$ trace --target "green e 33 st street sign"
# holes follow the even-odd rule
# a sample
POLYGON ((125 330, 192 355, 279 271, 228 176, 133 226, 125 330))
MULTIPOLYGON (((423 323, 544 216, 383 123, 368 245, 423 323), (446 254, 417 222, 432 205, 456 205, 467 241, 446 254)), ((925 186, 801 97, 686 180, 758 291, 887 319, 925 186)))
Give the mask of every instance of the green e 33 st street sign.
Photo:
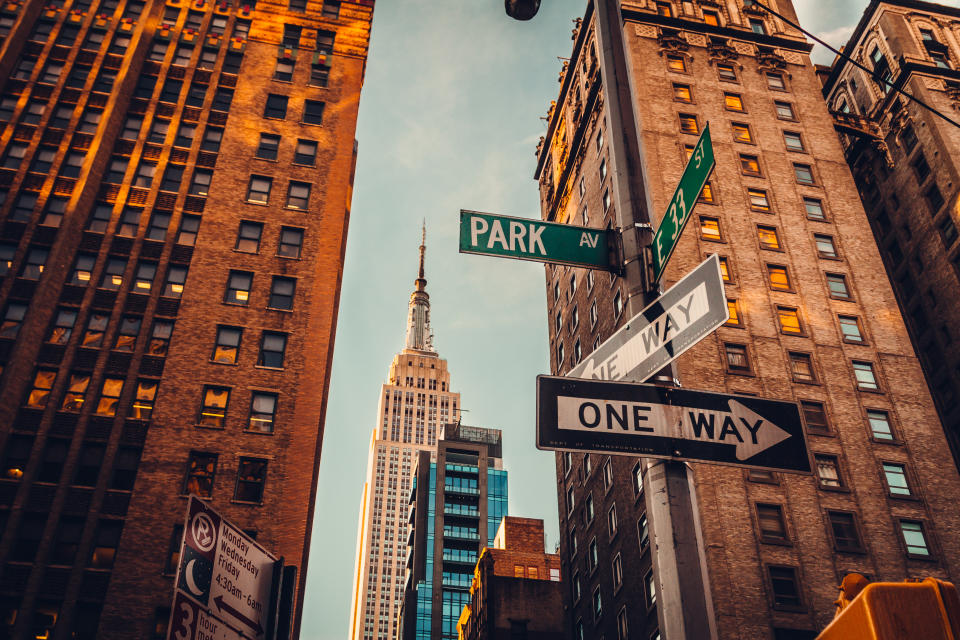
POLYGON ((698 141, 685 168, 675 192, 657 229, 651 249, 653 258, 654 282, 659 281, 667 263, 688 220, 711 171, 714 167, 715 161, 708 123, 698 141))
POLYGON ((605 229, 596 229, 465 210, 461 211, 459 252, 554 263, 559 263, 601 269, 610 269, 609 232, 605 229))

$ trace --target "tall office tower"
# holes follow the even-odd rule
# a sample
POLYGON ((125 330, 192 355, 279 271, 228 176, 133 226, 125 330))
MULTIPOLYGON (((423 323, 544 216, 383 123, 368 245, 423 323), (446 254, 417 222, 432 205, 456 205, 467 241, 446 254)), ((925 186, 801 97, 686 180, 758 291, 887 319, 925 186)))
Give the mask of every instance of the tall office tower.
POLYGON ((477 561, 483 548, 493 545, 501 521, 507 514, 507 472, 502 467, 502 433, 498 430, 449 423, 444 425, 435 452, 425 450, 417 453, 413 486, 407 494, 408 514, 411 530, 407 540, 406 569, 402 604, 399 608, 397 638, 404 640, 456 640, 458 636, 457 624, 465 605, 470 602, 470 590, 477 561))
POLYGON ((408 533, 407 507, 413 469, 420 451, 435 455, 439 426, 459 419, 460 395, 451 390, 447 362, 434 350, 430 325, 430 303, 424 269, 425 239, 420 248, 419 274, 410 298, 405 348, 395 356, 389 370, 388 382, 381 387, 377 425, 372 434, 358 530, 357 556, 351 619, 351 639, 356 640, 393 640, 403 587, 404 563, 408 533))
POLYGON ((0 11, 0 119, 4 123, 0 144, 0 315, 0 476, 0 637, 147 638, 165 636, 187 494, 198 494, 299 570, 297 600, 302 601, 355 158, 354 133, 374 1, 221 1, 58 0, 8 3, 0 11))
POLYGON ((960 48, 952 25, 960 16, 960 9, 924 2, 873 2, 869 5, 844 50, 874 74, 865 73, 839 56, 826 78, 824 92, 882 256, 956 459, 960 464, 960 342, 960 257, 957 229, 960 139, 956 122, 960 97, 960 48), (949 122, 891 89, 893 84, 955 121, 949 122))
MULTIPOLYGON (((703 464, 691 464, 711 606, 720 638, 811 638, 833 617, 836 586, 847 571, 860 571, 875 579, 900 580, 909 576, 957 577, 960 566, 960 546, 954 533, 960 522, 952 501, 960 485, 946 442, 836 133, 802 34, 750 2, 641 2, 623 3, 625 39, 638 123, 647 205, 654 224, 660 220, 700 132, 709 122, 717 165, 667 268, 663 285, 670 286, 710 254, 720 255, 731 320, 676 361, 679 380, 688 389, 754 395, 800 403, 815 475, 767 473, 703 464)), ((660 589, 651 565, 656 524, 647 520, 640 463, 634 458, 576 453, 556 457, 563 572, 572 579, 567 596, 574 637, 655 638, 660 589)), ((611 164, 610 140, 623 134, 608 128, 592 2, 583 18, 538 157, 543 219, 602 228, 622 226, 612 197, 619 174, 611 164)), ((626 321, 628 283, 602 272, 556 266, 546 268, 552 371, 563 375, 626 321)), ((789 0, 777 0, 776 10, 793 21, 797 17, 789 0)))

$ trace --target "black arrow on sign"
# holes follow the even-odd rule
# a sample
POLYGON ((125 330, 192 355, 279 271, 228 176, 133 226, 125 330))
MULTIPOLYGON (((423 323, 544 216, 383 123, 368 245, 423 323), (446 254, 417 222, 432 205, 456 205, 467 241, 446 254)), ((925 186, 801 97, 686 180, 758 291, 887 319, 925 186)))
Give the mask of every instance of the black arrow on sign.
POLYGON ((224 603, 222 596, 218 596, 213 600, 220 611, 225 611, 244 623, 249 627, 255 630, 258 635, 262 635, 264 630, 259 621, 260 620, 251 620, 229 605, 224 603))

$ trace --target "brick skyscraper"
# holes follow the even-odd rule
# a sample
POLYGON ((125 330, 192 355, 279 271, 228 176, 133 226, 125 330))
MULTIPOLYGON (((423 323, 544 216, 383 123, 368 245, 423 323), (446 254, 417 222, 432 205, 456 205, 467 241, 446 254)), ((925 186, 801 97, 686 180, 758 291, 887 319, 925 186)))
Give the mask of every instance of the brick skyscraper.
POLYGON ((873 73, 872 77, 839 57, 826 78, 824 93, 837 125, 848 160, 888 272, 956 459, 960 463, 960 248, 957 241, 960 134, 957 127, 902 96, 881 82, 889 82, 957 121, 960 102, 960 43, 951 24, 960 17, 960 9, 931 3, 911 1, 874 2, 870 3, 844 50, 873 73))
MULTIPOLYGON (((960 484, 939 420, 888 280, 802 34, 747 1, 640 1, 624 3, 624 28, 635 98, 648 209, 658 223, 700 132, 710 122, 717 166, 667 269, 663 286, 670 286, 711 253, 721 255, 731 320, 678 359, 678 376, 685 388, 753 395, 800 402, 815 470, 814 476, 760 473, 704 464, 690 465, 703 541, 710 598, 720 638, 812 638, 833 616, 836 584, 850 570, 889 580, 928 575, 956 580, 960 571, 960 517, 954 505, 960 484)), ((661 591, 650 568, 657 522, 648 522, 641 467, 636 458, 573 454, 556 457, 563 570, 572 585, 566 594, 574 638, 656 638, 661 591)), ((619 174, 610 166, 609 141, 622 132, 607 129, 606 99, 600 76, 592 2, 578 28, 538 163, 543 219, 602 228, 621 226, 612 197, 619 174)), ((551 265, 546 272, 552 371, 563 375, 626 321, 627 284, 602 272, 551 265)), ((792 3, 779 0, 777 10, 795 21, 792 3)))
POLYGON ((352 640, 393 640, 396 636, 396 622, 403 590, 408 523, 408 502, 413 468, 419 451, 436 453, 438 433, 441 425, 459 420, 460 395, 451 391, 448 364, 434 351, 430 317, 430 302, 425 279, 425 236, 420 248, 419 272, 410 298, 405 348, 395 356, 390 366, 388 382, 381 387, 377 425, 372 433, 366 481, 362 495, 350 625, 352 640))
POLYGON ((354 132, 374 1, 207 2, 203 0, 10 2, 1 8, 0 179, 0 315, 0 476, 0 636, 67 638, 164 638, 186 494, 197 493, 298 569, 296 628, 303 595, 355 160, 354 132))

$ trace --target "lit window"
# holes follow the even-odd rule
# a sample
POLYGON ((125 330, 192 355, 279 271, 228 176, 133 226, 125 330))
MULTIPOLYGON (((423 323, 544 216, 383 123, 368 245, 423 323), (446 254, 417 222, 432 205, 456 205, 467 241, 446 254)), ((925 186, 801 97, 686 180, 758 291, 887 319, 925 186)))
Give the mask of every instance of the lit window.
POLYGON ((207 498, 211 497, 214 482, 217 463, 217 454, 193 451, 190 455, 187 466, 187 472, 183 489, 183 494, 193 494, 207 498))
MULTIPOLYGON (((63 308, 59 308, 53 323, 50 334, 47 341, 53 344, 65 345, 70 339, 77 316, 77 311, 73 309, 63 308)), ((0 336, 5 336, 6 319, 2 328, 0 328, 0 336)))
POLYGON ((12 339, 16 337, 23 322, 28 307, 26 303, 10 302, 7 307, 0 328, 0 337, 12 339))
POLYGON ((700 132, 698 121, 695 115, 687 114, 679 114, 680 131, 683 133, 692 134, 699 134, 700 132))
POLYGON ((665 2, 656 2, 656 10, 658 15, 669 17, 672 17, 672 9, 669 3, 665 2))
POLYGON ((238 359, 240 343, 242 336, 242 329, 236 327, 218 326, 215 345, 211 358, 214 362, 226 364, 236 364, 238 359))
POLYGON ((674 92, 674 99, 680 102, 689 103, 693 102, 691 89, 689 85, 675 83, 673 84, 674 92))
POLYGON ((131 406, 130 418, 140 420, 150 420, 153 409, 159 382, 154 380, 139 379, 133 402, 131 406))
POLYGON ((769 212, 771 208, 766 190, 761 189, 749 188, 748 193, 749 198, 752 209, 760 211, 769 212))
POLYGON ((109 315, 105 313, 94 313, 89 316, 86 330, 81 340, 81 346, 95 348, 102 346, 103 339, 109 320, 109 315))
POLYGON ((164 288, 161 294, 163 297, 178 298, 182 296, 187 275, 187 267, 182 265, 171 264, 169 268, 164 288))
POLYGON ((124 381, 122 378, 108 377, 104 379, 97 405, 95 411, 96 415, 105 416, 112 416, 116 415, 117 407, 121 393, 124 381))
POLYGON ((34 378, 31 390, 28 395, 26 402, 26 406, 41 409, 45 408, 57 374, 57 370, 38 369, 34 378))
POLYGON ((252 393, 248 430, 263 433, 273 433, 277 407, 277 394, 272 393, 258 392, 256 391, 252 393))
POLYGON ((101 519, 98 524, 95 536, 93 548, 89 564, 91 568, 107 569, 113 566, 117 548, 119 543, 123 525, 123 520, 113 520, 101 519))
POLYGON ((681 73, 686 71, 686 66, 684 58, 680 56, 668 55, 667 58, 667 66, 668 70, 681 73))
POLYGON ((792 377, 795 382, 807 382, 809 383, 816 382, 816 378, 811 357, 808 353, 797 353, 791 352, 789 355, 792 377))
POLYGON ((135 316, 123 316, 121 320, 119 329, 115 341, 114 350, 125 352, 133 352, 139 332, 142 318, 135 316))
POLYGON ((734 139, 737 142, 748 143, 752 143, 753 141, 749 125, 738 123, 731 123, 734 139))
MULTIPOLYGON (((720 26, 718 12, 703 10, 703 17, 705 24, 713 26, 720 26)), ((625 638, 627 636, 623 635, 621 637, 625 638)))
POLYGON ((724 96, 725 108, 729 110, 741 112, 745 110, 741 96, 739 94, 729 93, 725 93, 724 96))
POLYGON ((172 321, 162 320, 156 320, 154 323, 149 344, 147 348, 147 354, 157 356, 165 356, 167 352, 174 324, 172 321))
POLYGON ((769 281, 771 288, 777 290, 783 290, 787 291, 791 290, 791 286, 786 266, 772 265, 768 265, 769 281))
POLYGON ((700 237, 706 240, 720 241, 722 238, 719 219, 715 218, 700 216, 700 237))
POLYGON ((787 334, 802 335, 803 331, 797 309, 786 307, 777 307, 778 317, 781 332, 787 334))
POLYGON ((740 160, 741 172, 746 175, 761 176, 761 172, 758 157, 753 155, 740 154, 740 160))
POLYGON ((225 419, 230 393, 230 389, 226 387, 212 386, 207 385, 203 387, 202 403, 200 413, 198 419, 198 425, 217 428, 223 428, 225 424, 225 419))
POLYGON ((727 299, 727 308, 729 317, 726 324, 730 326, 742 326, 742 321, 737 302, 735 299, 727 299))
POLYGON ((732 281, 731 276, 728 259, 725 257, 720 257, 719 259, 721 275, 723 281, 728 283, 732 281))
POLYGON ((249 297, 252 284, 252 280, 253 274, 249 272, 237 271, 231 270, 228 279, 224 302, 231 304, 246 305, 249 303, 249 297))
POLYGON ((85 396, 90 380, 90 373, 73 373, 70 377, 67 388, 60 409, 61 411, 74 412, 80 412, 82 408, 85 396))
POLYGON ((775 227, 757 225, 757 232, 759 244, 762 249, 779 250, 781 249, 777 231, 775 227))
POLYGON ((213 175, 213 171, 208 169, 196 169, 193 174, 189 188, 188 193, 192 195, 208 196, 213 175))

